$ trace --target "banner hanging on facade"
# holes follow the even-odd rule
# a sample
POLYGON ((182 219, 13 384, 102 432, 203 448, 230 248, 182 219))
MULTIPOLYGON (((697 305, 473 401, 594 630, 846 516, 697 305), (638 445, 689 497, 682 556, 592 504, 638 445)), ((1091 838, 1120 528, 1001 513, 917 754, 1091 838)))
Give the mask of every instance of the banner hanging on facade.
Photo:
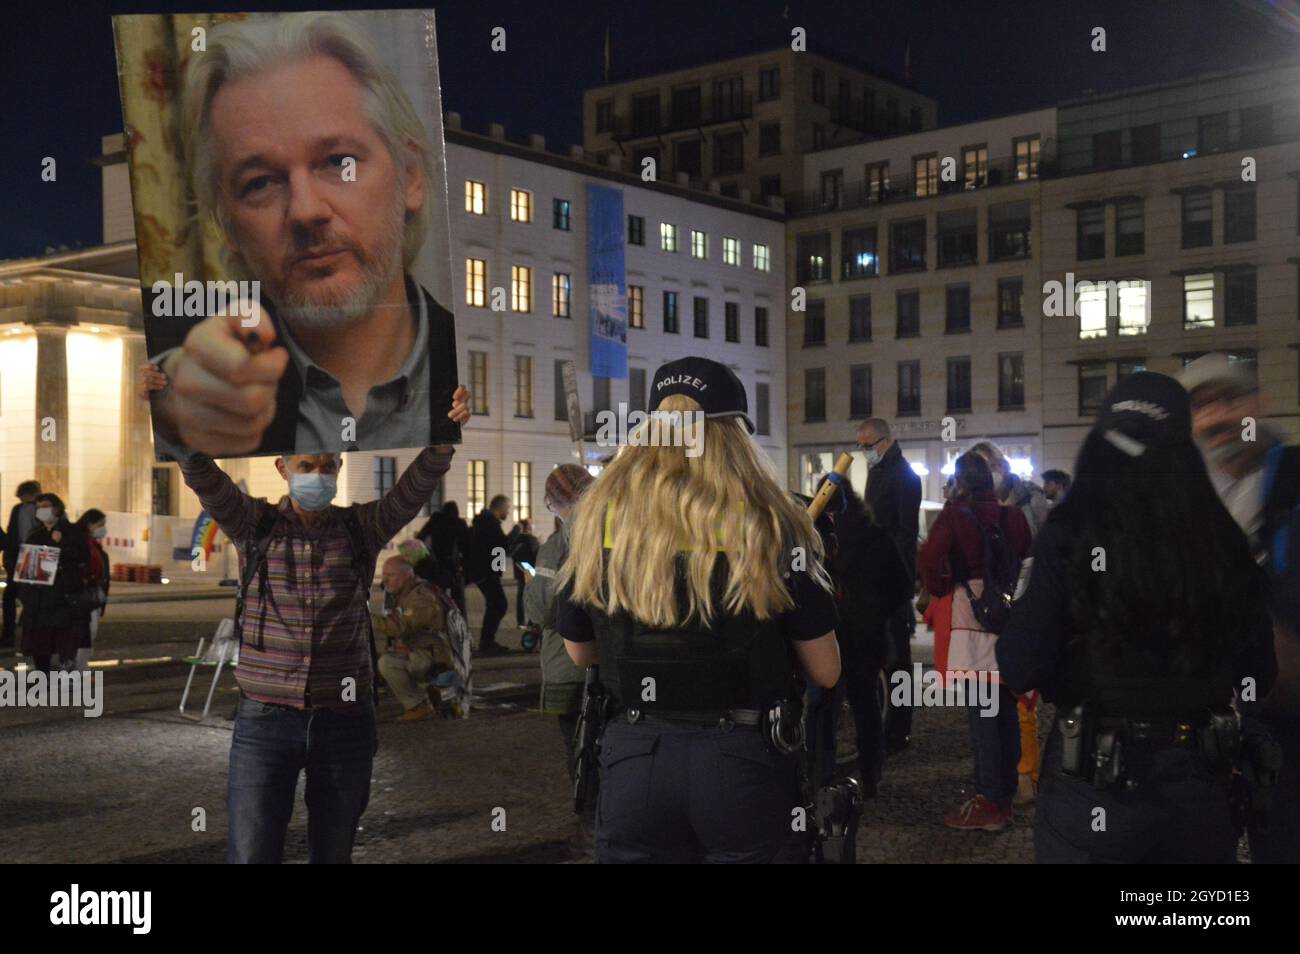
POLYGON ((591 369, 594 377, 627 378, 627 323, 625 275, 623 198, 621 190, 590 184, 586 187, 587 202, 588 268, 591 332, 591 369))

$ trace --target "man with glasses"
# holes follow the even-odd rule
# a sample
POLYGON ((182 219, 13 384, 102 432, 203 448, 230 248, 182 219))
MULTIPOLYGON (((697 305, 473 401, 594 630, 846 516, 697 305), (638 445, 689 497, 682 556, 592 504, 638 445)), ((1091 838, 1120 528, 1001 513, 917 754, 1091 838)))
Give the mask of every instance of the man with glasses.
MULTIPOLYGON (((1257 560, 1276 574, 1281 571, 1280 556, 1274 546, 1278 537, 1284 537, 1295 506, 1300 505, 1300 447, 1286 445, 1282 435, 1263 420, 1264 406, 1255 373, 1247 364, 1213 352, 1195 360, 1182 370, 1178 379, 1188 391, 1192 409, 1194 438, 1205 457, 1209 474, 1222 501, 1247 536, 1257 560)), ((1274 792, 1275 815, 1267 831, 1249 830, 1251 857, 1253 863, 1295 863, 1300 860, 1300 637, 1295 620, 1275 612, 1275 648, 1279 672, 1274 689, 1260 705, 1243 708, 1243 730, 1265 732, 1283 747, 1283 765, 1274 792)), ((1279 582, 1275 575, 1275 606, 1295 603, 1276 589, 1279 582)))
MULTIPOLYGON (((911 579, 915 579, 920 506, 922 497, 921 481, 892 437, 888 421, 872 417, 860 424, 857 433, 857 442, 865 454, 869 470, 864 500, 875 520, 894 540, 911 579)), ((910 675, 912 664, 910 643, 915 627, 915 609, 910 599, 889 620, 887 628, 887 669, 893 686, 893 672, 902 670, 910 675)), ((887 753, 897 753, 906 748, 910 741, 912 714, 908 706, 890 707, 885 730, 885 748, 887 753)))

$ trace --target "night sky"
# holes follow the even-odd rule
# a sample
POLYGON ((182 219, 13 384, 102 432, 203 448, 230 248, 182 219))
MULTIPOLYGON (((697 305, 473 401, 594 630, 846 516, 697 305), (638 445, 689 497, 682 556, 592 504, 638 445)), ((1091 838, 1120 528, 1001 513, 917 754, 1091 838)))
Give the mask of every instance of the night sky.
MULTIPOLYGON (((444 108, 461 112, 465 128, 482 132, 490 121, 503 122, 512 141, 540 131, 553 150, 581 140, 581 92, 602 82, 605 24, 611 33, 613 79, 788 44, 792 26, 807 28, 809 51, 863 60, 886 75, 902 76, 905 50, 910 45, 914 86, 938 101, 941 125, 1038 108, 1085 93, 1158 82, 1300 55, 1300 2, 1281 0, 933 0, 830 2, 790 0, 652 0, 618 3, 601 0, 458 0, 437 6, 444 108), (499 25, 507 29, 508 52, 490 52, 490 30, 499 25), (1091 30, 1106 27, 1108 52, 1091 52, 1091 30)), ((0 259, 38 255, 51 246, 91 246, 101 241, 99 169, 87 161, 98 154, 100 136, 122 129, 110 21, 112 13, 164 11, 166 3, 22 3, 5 3, 0 24, 0 259), (41 158, 50 154, 59 160, 57 183, 40 181, 41 158)), ((323 3, 185 3, 171 9, 274 10, 323 8, 323 3)), ((393 7, 393 3, 346 3, 340 9, 393 7)))

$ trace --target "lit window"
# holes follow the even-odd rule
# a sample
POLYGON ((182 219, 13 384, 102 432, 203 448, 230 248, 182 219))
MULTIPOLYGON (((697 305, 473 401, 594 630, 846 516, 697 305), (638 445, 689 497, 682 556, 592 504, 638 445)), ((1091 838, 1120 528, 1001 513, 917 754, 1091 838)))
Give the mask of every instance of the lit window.
POLYGON ((1184 296, 1185 300, 1184 327, 1188 329, 1214 327, 1214 275, 1209 273, 1184 276, 1184 296))
POLYGON ((914 195, 919 198, 938 194, 938 156, 930 156, 917 157, 913 159, 914 181, 914 195))
POLYGON ((571 279, 569 274, 563 273, 554 273, 552 281, 552 317, 569 318, 570 312, 571 279))
POLYGON ((627 285, 627 304, 629 327, 634 328, 644 328, 644 286, 627 285))
POLYGON ((723 261, 725 265, 740 266, 740 244, 739 240, 733 237, 724 236, 723 241, 723 261))
POLYGON ((1133 280, 1119 283, 1118 296, 1119 318, 1118 335, 1129 335, 1146 334, 1150 324, 1150 308, 1149 283, 1145 281, 1133 280))
POLYGON ((468 514, 476 515, 486 508, 486 484, 487 460, 468 460, 467 465, 467 480, 468 514))
POLYGON ((676 224, 664 223, 660 223, 661 245, 661 250, 668 252, 674 253, 678 251, 677 228, 676 224))
POLYGON ((466 285, 467 305, 475 307, 486 307, 486 261, 471 258, 466 260, 466 285))
POLYGON ((1077 290, 1076 311, 1079 321, 1079 338, 1085 339, 1105 337, 1107 333, 1107 289, 1104 283, 1089 283, 1080 283, 1077 290))
POLYGON ((1015 175, 1017 182, 1038 177, 1040 146, 1040 140, 1038 136, 1014 140, 1015 160, 1015 175))
POLYGON ((691 240, 691 254, 693 258, 702 259, 707 259, 707 233, 697 230, 691 230, 690 236, 691 240))
POLYGON ((532 194, 525 190, 511 189, 511 221, 526 223, 532 222, 532 194))
POLYGON ((511 304, 512 310, 516 312, 531 312, 532 306, 532 298, 531 267, 525 266, 512 266, 512 281, 511 304))
POLYGON ((485 183, 472 180, 465 180, 465 211, 470 214, 485 215, 487 202, 486 197, 487 188, 485 183))
POLYGON ((515 523, 531 519, 531 462, 523 461, 514 461, 512 465, 512 496, 513 518, 515 523))
POLYGON ((753 269, 766 272, 770 270, 770 259, 768 246, 764 244, 753 243, 753 269))

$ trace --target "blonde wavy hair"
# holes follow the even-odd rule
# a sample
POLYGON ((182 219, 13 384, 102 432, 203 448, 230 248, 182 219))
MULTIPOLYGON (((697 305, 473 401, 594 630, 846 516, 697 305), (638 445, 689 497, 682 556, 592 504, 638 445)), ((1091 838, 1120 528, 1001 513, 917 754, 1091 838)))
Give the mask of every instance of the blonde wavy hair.
POLYGON ((735 615, 747 610, 762 621, 794 606, 784 579, 800 547, 811 575, 828 590, 831 584, 822 566, 823 544, 806 512, 781 485, 768 459, 763 457, 738 417, 704 419, 699 404, 685 395, 670 395, 659 405, 662 413, 682 412, 677 428, 703 428, 703 434, 683 435, 675 442, 663 435, 671 428, 661 427, 658 446, 625 445, 581 498, 572 520, 569 553, 556 581, 560 588, 573 581, 573 601, 596 607, 611 616, 623 611, 647 626, 673 630, 697 621, 709 624, 721 613, 735 615), (716 605, 709 584, 721 550, 727 551, 728 575, 720 606, 716 605), (683 557, 687 597, 685 616, 678 599, 676 566, 683 557), (702 454, 687 456, 688 438, 702 441, 702 454), (610 529, 609 566, 604 565, 607 518, 610 529))

